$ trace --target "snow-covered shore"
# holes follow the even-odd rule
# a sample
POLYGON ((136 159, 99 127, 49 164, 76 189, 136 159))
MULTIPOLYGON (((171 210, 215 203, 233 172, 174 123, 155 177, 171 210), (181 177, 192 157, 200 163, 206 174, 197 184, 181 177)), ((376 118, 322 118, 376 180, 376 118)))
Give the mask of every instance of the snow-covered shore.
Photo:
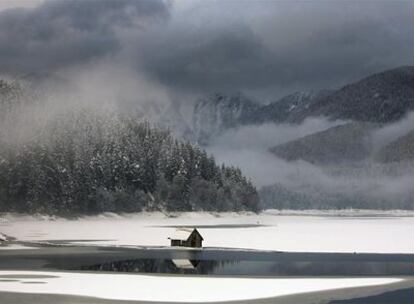
POLYGON ((144 213, 123 215, 107 214, 97 216, 80 218, 75 220, 41 216, 21 216, 3 215, 0 221, 0 231, 24 241, 64 240, 79 240, 83 244, 96 244, 106 246, 169 246, 168 237, 176 226, 197 226, 205 239, 204 247, 237 248, 302 252, 337 252, 382 253, 414 253, 414 243, 409 240, 414 231, 414 214, 407 212, 384 212, 352 211, 335 213, 331 212, 296 214, 274 211, 267 211, 260 214, 246 213, 225 213, 221 214, 203 213, 184 213, 167 216, 161 213, 144 213))
POLYGON ((275 297, 311 292, 346 288, 375 286, 396 283, 403 279, 389 278, 297 278, 293 279, 273 278, 219 278, 205 277, 116 274, 100 274, 65 272, 7 271, 0 271, 0 278, 12 278, 17 281, 0 282, 0 291, 37 294, 60 294, 84 296, 106 299, 145 301, 158 302, 214 302, 223 301, 246 300, 275 297))

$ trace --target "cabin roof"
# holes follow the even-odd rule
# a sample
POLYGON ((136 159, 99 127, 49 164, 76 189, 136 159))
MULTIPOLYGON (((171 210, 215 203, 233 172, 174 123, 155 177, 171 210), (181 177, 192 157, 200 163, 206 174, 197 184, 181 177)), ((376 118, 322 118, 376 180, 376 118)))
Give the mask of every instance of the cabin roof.
MULTIPOLYGON (((176 240, 187 240, 194 231, 200 235, 201 237, 201 234, 194 228, 177 228, 173 234, 169 237, 169 239, 176 240)), ((203 239, 202 236, 201 238, 203 239)))

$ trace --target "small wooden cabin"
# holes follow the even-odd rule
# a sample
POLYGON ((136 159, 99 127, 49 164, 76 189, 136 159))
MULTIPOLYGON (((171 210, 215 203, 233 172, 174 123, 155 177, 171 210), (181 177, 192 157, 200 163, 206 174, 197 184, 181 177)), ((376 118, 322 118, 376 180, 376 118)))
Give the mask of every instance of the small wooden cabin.
POLYGON ((190 247, 197 248, 201 248, 202 246, 203 238, 197 229, 196 229, 178 228, 180 229, 176 229, 175 234, 168 238, 171 240, 171 246, 190 247))

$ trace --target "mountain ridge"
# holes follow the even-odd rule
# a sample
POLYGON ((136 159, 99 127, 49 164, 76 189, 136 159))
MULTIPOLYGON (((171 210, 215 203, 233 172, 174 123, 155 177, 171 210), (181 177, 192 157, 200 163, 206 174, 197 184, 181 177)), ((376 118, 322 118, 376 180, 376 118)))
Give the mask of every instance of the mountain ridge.
POLYGON ((268 104, 263 104, 253 101, 242 94, 235 95, 211 94, 209 98, 202 98, 195 104, 194 111, 193 129, 204 130, 201 142, 207 145, 210 137, 218 136, 229 128, 235 128, 248 125, 257 125, 265 123, 282 123, 299 124, 309 117, 326 117, 332 120, 351 120, 359 122, 384 123, 391 123, 403 118, 406 114, 414 109, 414 66, 405 66, 380 72, 350 83, 336 90, 323 90, 312 92, 297 92, 287 95, 268 104), (237 100, 239 109, 243 108, 243 115, 232 117, 228 114, 234 105, 229 105, 229 100, 237 100), (211 117, 231 117, 228 123, 213 124, 217 121, 211 117), (199 111, 209 106, 215 109, 210 111, 199 111), (200 124, 199 116, 203 116, 203 123, 200 124))

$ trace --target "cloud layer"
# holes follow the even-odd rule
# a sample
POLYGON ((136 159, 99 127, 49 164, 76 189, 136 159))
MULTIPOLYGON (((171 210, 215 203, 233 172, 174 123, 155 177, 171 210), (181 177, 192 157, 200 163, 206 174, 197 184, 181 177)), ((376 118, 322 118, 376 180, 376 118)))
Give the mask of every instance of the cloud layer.
POLYGON ((131 68, 176 92, 203 93, 213 91, 244 91, 271 99, 275 96, 299 89, 314 89, 336 86, 374 72, 401 65, 411 64, 414 51, 414 1, 345 1, 341 2, 311 1, 226 1, 98 0, 49 0, 34 8, 9 9, 0 12, 0 72, 14 74, 43 71, 51 71, 95 61, 117 62, 131 68))
POLYGON ((0 72, 5 73, 22 73, 52 71, 58 68, 62 68, 100 58, 107 55, 118 53, 125 43, 119 33, 124 29, 134 29, 141 32, 153 19, 164 18, 168 17, 168 8, 162 1, 154 0, 142 0, 138 1, 130 0, 107 1, 93 0, 84 1, 80 0, 56 0, 45 2, 36 8, 18 8, 0 11, 0 72))

